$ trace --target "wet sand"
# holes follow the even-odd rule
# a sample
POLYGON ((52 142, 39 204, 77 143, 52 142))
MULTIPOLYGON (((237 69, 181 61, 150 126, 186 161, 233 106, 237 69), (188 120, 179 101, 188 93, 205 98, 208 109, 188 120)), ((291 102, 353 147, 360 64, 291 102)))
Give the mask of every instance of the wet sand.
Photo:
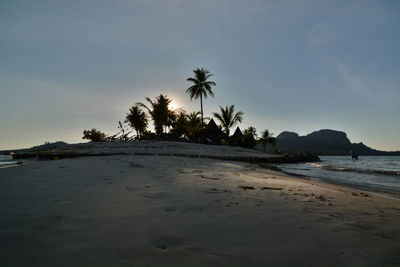
POLYGON ((147 156, 136 156, 131 155, 40 161, 11 168, 0 169, 0 266, 396 266, 400 265, 400 201, 376 196, 367 192, 295 178, 251 164, 198 158, 147 156))

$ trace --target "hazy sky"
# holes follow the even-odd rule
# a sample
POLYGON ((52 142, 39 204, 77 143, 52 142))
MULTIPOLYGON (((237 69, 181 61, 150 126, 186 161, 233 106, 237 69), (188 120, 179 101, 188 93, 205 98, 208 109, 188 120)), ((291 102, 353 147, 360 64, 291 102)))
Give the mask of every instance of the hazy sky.
POLYGON ((214 90, 215 96, 205 101, 205 116, 218 110, 218 105, 236 104, 237 109, 245 113, 242 129, 251 125, 261 131, 266 128, 277 134, 285 130, 306 134, 324 128, 345 131, 353 142, 362 142, 377 149, 400 150, 400 1, 392 0, 333 1, 329 0, 204 0, 200 1, 182 0, 70 0, 66 1, 50 0, 0 0, 0 149, 16 148, 37 145, 49 141, 81 142, 83 129, 97 128, 107 133, 116 133, 118 120, 123 120, 130 106, 148 96, 152 98, 162 93, 174 98, 179 106, 189 111, 200 109, 198 100, 191 102, 185 92, 190 84, 186 81, 195 67, 204 67, 210 70, 217 85, 214 90))

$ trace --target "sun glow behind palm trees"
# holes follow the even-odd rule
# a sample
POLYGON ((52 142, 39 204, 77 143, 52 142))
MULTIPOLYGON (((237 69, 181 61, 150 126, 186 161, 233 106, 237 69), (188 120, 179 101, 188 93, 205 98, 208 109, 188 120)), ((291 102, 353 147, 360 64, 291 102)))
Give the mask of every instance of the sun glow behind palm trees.
POLYGON ((169 108, 170 109, 174 111, 178 109, 179 106, 178 105, 173 99, 169 104, 168 106, 169 108))

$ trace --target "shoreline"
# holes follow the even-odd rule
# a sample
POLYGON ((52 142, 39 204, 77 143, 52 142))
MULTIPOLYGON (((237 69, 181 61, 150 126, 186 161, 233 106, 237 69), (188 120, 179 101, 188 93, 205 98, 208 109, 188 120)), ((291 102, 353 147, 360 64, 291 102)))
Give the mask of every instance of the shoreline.
POLYGON ((387 190, 374 188, 364 187, 342 183, 330 180, 329 181, 325 181, 322 179, 318 177, 314 177, 300 174, 293 173, 281 170, 280 172, 287 175, 297 179, 302 179, 307 181, 311 181, 322 184, 335 186, 343 188, 346 188, 350 190, 355 190, 364 191, 374 195, 379 196, 390 199, 400 201, 400 194, 387 190))
MULTIPOLYGON (((307 181, 311 181, 323 184, 337 186, 350 189, 348 190, 358 190, 368 192, 375 195, 395 200, 400 200, 400 194, 393 191, 377 188, 366 187, 343 183, 332 180, 327 181, 322 178, 304 175, 283 170, 279 166, 279 164, 301 163, 313 162, 315 161, 299 161, 303 158, 297 158, 294 163, 293 160, 281 162, 282 157, 274 155, 269 155, 269 157, 237 157, 216 155, 202 154, 166 153, 127 152, 113 153, 105 153, 96 151, 96 153, 79 153, 71 154, 69 150, 56 152, 52 151, 37 151, 13 155, 18 159, 26 159, 29 161, 18 161, 12 164, 7 164, 7 166, 0 166, 0 168, 4 168, 15 167, 39 161, 54 160, 58 160, 74 158, 99 157, 120 156, 131 156, 174 157, 211 159, 218 160, 248 163, 266 169, 279 172, 283 174, 307 181), (31 158, 33 154, 36 158, 31 158), (278 164, 277 166, 268 164, 278 164), (24 155, 30 155, 27 157, 24 155), (19 155, 23 157, 18 157, 19 155)), ((174 142, 166 142, 170 144, 174 142)), ((340 176, 340 172, 336 175, 340 176)))

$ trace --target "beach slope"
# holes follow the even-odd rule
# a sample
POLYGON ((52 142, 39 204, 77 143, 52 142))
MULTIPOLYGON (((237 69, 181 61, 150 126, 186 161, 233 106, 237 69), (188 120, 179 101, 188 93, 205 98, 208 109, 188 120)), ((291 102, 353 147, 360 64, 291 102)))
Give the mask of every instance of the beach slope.
POLYGON ((213 159, 166 156, 116 155, 112 156, 76 158, 48 161, 40 161, 11 168, 0 169, 0 266, 7 266, 354 266, 395 266, 400 264, 400 202, 356 190, 295 178, 248 163, 217 160, 213 159))

